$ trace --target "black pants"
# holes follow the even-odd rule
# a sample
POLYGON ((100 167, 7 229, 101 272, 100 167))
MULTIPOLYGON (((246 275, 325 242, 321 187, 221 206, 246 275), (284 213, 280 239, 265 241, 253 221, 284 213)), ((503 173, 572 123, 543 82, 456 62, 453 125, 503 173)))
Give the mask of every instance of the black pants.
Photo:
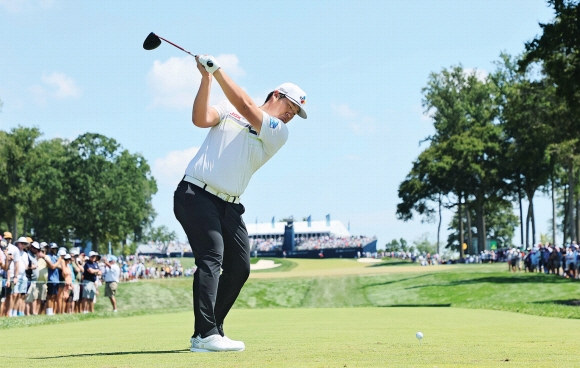
POLYGON ((228 203, 192 184, 182 181, 178 186, 174 194, 174 212, 177 219, 181 224, 187 236, 195 257, 197 269, 194 274, 193 289, 193 305, 195 320, 194 336, 200 334, 204 337, 215 334, 223 334, 223 322, 234 303, 250 273, 250 249, 247 230, 241 216, 245 210, 242 204, 228 203))

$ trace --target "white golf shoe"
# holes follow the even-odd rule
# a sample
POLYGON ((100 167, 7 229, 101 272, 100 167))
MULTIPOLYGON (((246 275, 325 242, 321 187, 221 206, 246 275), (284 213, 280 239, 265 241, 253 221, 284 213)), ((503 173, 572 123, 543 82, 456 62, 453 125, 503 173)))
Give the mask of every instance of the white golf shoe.
POLYGON ((228 338, 225 338, 218 334, 214 334, 209 336, 205 338, 201 338, 201 335, 199 335, 190 339, 191 345, 190 352, 212 352, 235 351, 243 351, 245 347, 244 343, 240 341, 235 341, 228 338))

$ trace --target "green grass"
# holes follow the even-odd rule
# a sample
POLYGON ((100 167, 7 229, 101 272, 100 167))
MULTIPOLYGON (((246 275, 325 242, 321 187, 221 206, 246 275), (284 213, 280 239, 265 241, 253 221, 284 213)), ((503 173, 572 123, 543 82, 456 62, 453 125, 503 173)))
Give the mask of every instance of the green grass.
POLYGON ((551 275, 517 273, 508 273, 506 264, 419 267, 392 260, 378 264, 363 264, 352 259, 298 260, 274 259, 283 265, 272 273, 254 272, 244 287, 226 322, 226 331, 232 338, 243 339, 247 345, 247 352, 220 354, 189 354, 187 341, 192 331, 192 278, 173 278, 120 284, 118 293, 119 313, 113 314, 102 290, 94 314, 0 319, 3 341, 0 357, 1 367, 74 367, 88 365, 98 367, 162 367, 199 366, 245 367, 266 366, 332 367, 371 366, 430 367, 499 366, 575 366, 580 359, 574 336, 580 327, 580 283, 551 275), (38 340, 38 336, 53 336, 57 338, 43 338, 40 349, 25 342, 38 340), (414 337, 416 331, 422 331, 426 336, 421 346, 414 337))
MULTIPOLYGON (((504 265, 460 265, 447 270, 439 271, 437 266, 417 268, 422 272, 415 272, 415 268, 410 267, 363 265, 352 260, 291 260, 276 259, 286 268, 286 272, 271 273, 267 279, 257 278, 263 273, 255 271, 242 290, 234 308, 299 308, 436 306, 499 310, 554 317, 580 319, 580 283, 551 275, 522 273, 512 274, 506 271, 504 265), (291 277, 295 270, 308 271, 313 265, 313 261, 318 261, 329 274, 341 269, 346 274, 342 276, 311 277, 291 277), (372 275, 349 275, 353 267, 364 267, 360 270, 375 269, 379 271, 401 271, 372 275)), ((184 311, 192 309, 192 278, 169 278, 120 284, 117 298, 120 311, 133 315, 137 315, 167 311, 184 311)), ((49 317, 43 316, 14 319, 0 318, 0 329, 96 318, 109 318, 111 306, 102 289, 95 308, 97 316, 61 316, 49 317)))
POLYGON ((0 357, 3 367, 214 367, 471 367, 575 367, 580 359, 577 341, 561 331, 577 331, 580 327, 580 321, 541 317, 497 311, 476 311, 459 308, 407 308, 234 309, 226 321, 226 331, 232 338, 245 340, 247 351, 234 353, 196 354, 188 352, 188 340, 191 333, 193 320, 191 312, 115 318, 15 329, 3 339, 0 357), (422 345, 415 338, 416 331, 424 332, 422 345))

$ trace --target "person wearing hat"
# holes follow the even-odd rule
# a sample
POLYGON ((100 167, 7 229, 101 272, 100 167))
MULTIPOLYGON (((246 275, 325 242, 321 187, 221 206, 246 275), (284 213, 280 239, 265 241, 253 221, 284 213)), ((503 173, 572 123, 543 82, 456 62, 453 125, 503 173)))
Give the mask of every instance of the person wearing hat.
POLYGON ((6 260, 6 266, 5 298, 4 315, 9 317, 16 316, 16 309, 14 308, 16 296, 14 293, 15 286, 18 280, 16 276, 19 272, 20 263, 19 254, 20 254, 19 250, 12 242, 12 235, 9 231, 4 233, 4 238, 8 243, 5 250, 6 260))
POLYGON ((119 265, 117 264, 117 260, 115 256, 111 255, 102 259, 106 267, 106 271, 104 275, 105 287, 105 296, 109 298, 112 304, 113 312, 117 312, 116 294, 121 272, 119 265))
POLYGON ((97 276, 101 275, 101 272, 99 268, 98 261, 101 257, 96 252, 93 251, 89 252, 89 259, 84 263, 83 284, 82 304, 81 308, 84 313, 90 313, 94 312, 94 299, 96 295, 97 290, 96 289, 95 283, 97 280, 97 276))
POLYGON ((25 316, 25 299, 28 289, 28 278, 26 272, 30 266, 28 254, 26 251, 26 247, 28 246, 29 242, 26 237, 20 237, 16 242, 16 246, 18 249, 17 254, 14 259, 15 267, 15 273, 14 273, 16 281, 13 288, 13 309, 12 316, 25 316))
MULTIPOLYGON (((28 258, 28 267, 26 273, 29 283, 25 301, 26 305, 25 314, 28 315, 32 314, 34 315, 38 314, 39 299, 40 295, 37 285, 39 273, 38 264, 38 253, 40 250, 40 243, 33 241, 31 241, 28 250, 27 254, 28 258)), ((26 239, 31 240, 33 239, 26 239)))
POLYGON ((174 213, 186 233, 193 251, 197 268, 194 277, 193 298, 195 322, 190 351, 194 352, 215 351, 240 351, 245 349, 244 343, 226 338, 222 325, 250 273, 250 249, 247 230, 241 216, 245 210, 240 199, 254 173, 271 158, 286 143, 288 136, 287 124, 297 115, 304 119, 308 116, 305 111, 306 95, 301 88, 291 83, 285 83, 272 90, 263 105, 259 106, 237 85, 227 75, 213 56, 201 55, 196 57, 198 69, 202 76, 201 83, 193 104, 192 119, 194 125, 201 128, 210 128, 207 137, 185 171, 185 175, 174 193, 174 213), (227 99, 210 108, 209 103, 211 85, 214 78, 219 84, 227 99))
POLYGON ((49 249, 49 253, 44 258, 47 264, 48 272, 47 292, 46 315, 53 315, 57 311, 58 303, 58 287, 60 282, 60 278, 59 257, 57 254, 58 249, 58 245, 54 243, 50 243, 49 249))
POLYGON ((4 310, 6 295, 5 277, 5 273, 7 268, 7 260, 6 251, 7 243, 5 239, 0 239, 0 316, 3 316, 5 314, 4 310))
POLYGON ((69 295, 73 288, 73 278, 74 270, 71 264, 72 258, 70 254, 64 254, 60 260, 61 264, 61 269, 63 277, 64 282, 62 290, 62 304, 63 306, 62 313, 71 313, 74 311, 70 308, 72 305, 72 299, 69 305, 69 295))

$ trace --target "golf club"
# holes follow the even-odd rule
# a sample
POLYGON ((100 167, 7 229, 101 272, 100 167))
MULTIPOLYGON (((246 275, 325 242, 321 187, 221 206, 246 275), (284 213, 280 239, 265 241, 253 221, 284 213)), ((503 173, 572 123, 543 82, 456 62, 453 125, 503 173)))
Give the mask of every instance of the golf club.
MULTIPOLYGON (((174 43, 168 40, 157 35, 153 32, 151 32, 147 37, 144 42, 142 47, 146 50, 151 50, 155 49, 161 44, 161 40, 162 40, 185 52, 194 57, 196 57, 197 56, 174 43)), ((207 63, 209 67, 213 66, 213 62, 209 61, 207 63)))

